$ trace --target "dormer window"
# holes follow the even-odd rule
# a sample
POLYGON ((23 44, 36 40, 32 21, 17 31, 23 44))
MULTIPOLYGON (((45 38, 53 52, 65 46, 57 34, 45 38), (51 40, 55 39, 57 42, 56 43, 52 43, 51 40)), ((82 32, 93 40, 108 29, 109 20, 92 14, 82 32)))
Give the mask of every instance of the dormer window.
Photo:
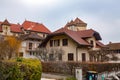
POLYGON ((95 46, 94 45, 94 41, 92 40, 90 40, 91 47, 95 46))
POLYGON ((7 30, 8 28, 6 25, 5 29, 7 30))
POLYGON ((74 31, 75 30, 75 26, 73 25, 69 27, 71 28, 70 29, 74 31))
POLYGON ((43 38, 47 37, 45 36, 47 35, 43 34, 43 38))

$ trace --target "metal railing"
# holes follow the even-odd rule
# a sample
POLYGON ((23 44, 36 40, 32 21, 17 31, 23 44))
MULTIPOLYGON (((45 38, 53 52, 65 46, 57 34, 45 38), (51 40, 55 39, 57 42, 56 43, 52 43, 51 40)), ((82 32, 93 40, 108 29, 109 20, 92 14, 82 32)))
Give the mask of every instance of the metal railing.
POLYGON ((120 74, 120 71, 113 71, 109 72, 103 72, 98 74, 98 80, 102 80, 102 77, 106 77, 104 78, 109 77, 115 75, 120 74))

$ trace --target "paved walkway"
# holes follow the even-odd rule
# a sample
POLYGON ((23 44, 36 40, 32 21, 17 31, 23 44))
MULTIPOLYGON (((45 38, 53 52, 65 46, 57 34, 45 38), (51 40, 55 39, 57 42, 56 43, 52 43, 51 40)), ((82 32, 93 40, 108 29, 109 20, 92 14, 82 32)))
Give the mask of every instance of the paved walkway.
POLYGON ((57 79, 53 79, 45 78, 41 78, 41 80, 55 80, 57 79))
POLYGON ((64 75, 58 74, 54 74, 42 73, 42 79, 40 80, 53 80, 64 79, 65 80, 66 77, 69 77, 69 75, 64 75))

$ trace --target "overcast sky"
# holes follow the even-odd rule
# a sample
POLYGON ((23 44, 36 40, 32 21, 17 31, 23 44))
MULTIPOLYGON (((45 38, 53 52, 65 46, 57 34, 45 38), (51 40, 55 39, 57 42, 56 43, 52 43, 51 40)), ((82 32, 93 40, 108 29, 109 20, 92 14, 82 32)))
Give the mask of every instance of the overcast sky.
POLYGON ((120 0, 0 0, 0 21, 4 21, 7 18, 10 23, 23 23, 25 19, 28 20, 37 22, 42 23, 49 29, 52 31, 54 31, 62 27, 69 21, 78 17, 82 20, 88 24, 88 29, 92 28, 100 33, 102 38, 102 42, 106 44, 107 43, 109 43, 109 41, 114 42, 120 42, 120 0))

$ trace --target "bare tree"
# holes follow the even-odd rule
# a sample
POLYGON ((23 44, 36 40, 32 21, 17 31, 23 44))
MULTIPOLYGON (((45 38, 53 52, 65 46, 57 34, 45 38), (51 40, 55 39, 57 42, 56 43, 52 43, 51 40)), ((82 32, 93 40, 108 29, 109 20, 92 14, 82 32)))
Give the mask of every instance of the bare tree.
POLYGON ((48 61, 48 56, 49 58, 48 54, 48 50, 45 48, 37 48, 36 51, 37 55, 36 56, 37 58, 43 61, 48 61))
POLYGON ((60 60, 62 60, 62 56, 64 53, 63 49, 61 48, 53 48, 49 49, 49 60, 55 61, 60 60), (51 55, 53 56, 50 56, 51 55))
POLYGON ((119 60, 118 56, 114 54, 110 55, 112 56, 111 59, 111 60, 115 61, 119 60))
POLYGON ((113 53, 111 52, 106 48, 102 48, 99 50, 93 50, 89 51, 90 56, 90 60, 93 61, 99 62, 108 61, 109 59, 108 55, 111 55, 113 53))
POLYGON ((64 52, 61 48, 52 48, 48 49, 44 48, 40 48, 36 49, 37 56, 36 54, 37 58, 39 58, 40 60, 47 61, 56 61, 62 59, 62 54, 63 56, 64 52))

